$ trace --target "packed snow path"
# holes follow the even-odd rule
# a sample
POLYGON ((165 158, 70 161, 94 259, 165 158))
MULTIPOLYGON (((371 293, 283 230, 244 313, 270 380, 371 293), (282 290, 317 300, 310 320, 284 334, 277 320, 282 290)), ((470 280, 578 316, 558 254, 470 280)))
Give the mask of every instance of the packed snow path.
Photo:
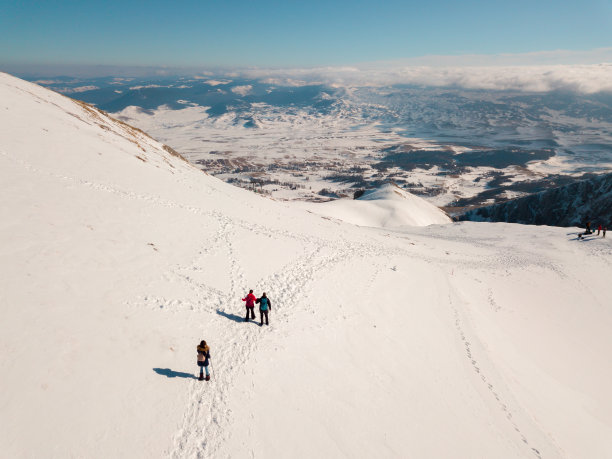
POLYGON ((0 371, 0 444, 6 457, 528 457, 608 457, 612 455, 612 397, 609 392, 612 316, 610 239, 576 240, 577 229, 470 223, 387 230, 359 227, 315 215, 229 186, 198 171, 143 134, 87 106, 0 73, 0 170, 1 178, 0 275, 0 371), (251 287, 258 296, 266 290, 272 302, 269 327, 244 322, 244 296, 251 287), (204 338, 212 348, 212 381, 196 382, 195 347, 204 338))

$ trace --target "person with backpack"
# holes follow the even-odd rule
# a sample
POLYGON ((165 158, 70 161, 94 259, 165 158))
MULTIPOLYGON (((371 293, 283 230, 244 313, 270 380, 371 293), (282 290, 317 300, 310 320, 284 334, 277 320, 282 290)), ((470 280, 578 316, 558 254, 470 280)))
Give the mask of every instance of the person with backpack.
POLYGON ((266 325, 269 325, 268 313, 271 309, 271 302, 267 297, 265 291, 262 295, 262 297, 256 300, 256 303, 260 305, 259 309, 260 313, 260 326, 263 326, 263 320, 265 315, 266 325))
POLYGON ((197 347, 197 363, 200 369, 199 380, 201 381, 205 379, 206 381, 210 381, 210 374, 208 369, 210 356, 210 348, 203 339, 197 347), (203 371, 204 369, 206 373, 206 377, 204 379, 203 371))
POLYGON ((249 314, 251 317, 251 319, 255 319, 254 306, 257 299, 255 295, 253 294, 253 290, 251 289, 246 297, 241 300, 246 302, 246 314, 245 321, 249 321, 249 314))

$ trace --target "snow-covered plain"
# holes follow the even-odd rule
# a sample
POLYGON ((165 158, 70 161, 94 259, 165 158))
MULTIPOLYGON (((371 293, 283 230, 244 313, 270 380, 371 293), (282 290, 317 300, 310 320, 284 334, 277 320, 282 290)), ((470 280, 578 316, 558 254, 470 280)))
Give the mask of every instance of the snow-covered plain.
POLYGON ((576 240, 577 229, 482 223, 469 223, 393 228, 365 228, 327 218, 225 184, 166 151, 161 144, 95 110, 30 83, 0 73, 0 171, 2 188, 0 238, 0 449, 2 457, 550 457, 603 458, 612 456, 611 334, 612 322, 611 251, 609 239, 576 240), (269 328, 243 322, 243 296, 249 288, 267 292, 272 302, 269 328), (195 381, 195 345, 203 338, 212 346, 212 381, 195 381))

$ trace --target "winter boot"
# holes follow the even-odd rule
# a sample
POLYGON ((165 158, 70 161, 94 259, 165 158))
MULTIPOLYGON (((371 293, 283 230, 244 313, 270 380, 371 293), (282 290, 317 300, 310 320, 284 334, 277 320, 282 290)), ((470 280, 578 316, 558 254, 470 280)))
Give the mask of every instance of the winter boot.
POLYGON ((206 375, 205 380, 208 381, 210 380, 210 375, 206 375))
POLYGON ((197 379, 200 381, 204 380, 203 374, 200 374, 199 378, 197 379))

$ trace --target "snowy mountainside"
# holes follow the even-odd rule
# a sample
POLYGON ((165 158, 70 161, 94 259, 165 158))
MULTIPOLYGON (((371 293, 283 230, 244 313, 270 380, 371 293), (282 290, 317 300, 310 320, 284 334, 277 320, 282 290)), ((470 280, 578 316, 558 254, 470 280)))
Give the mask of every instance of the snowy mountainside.
POLYGON ((405 226, 423 226, 450 223, 451 219, 441 210, 432 204, 392 184, 387 184, 375 189, 366 191, 363 195, 356 199, 341 199, 320 203, 295 203, 317 214, 337 219, 361 226, 366 226, 387 228, 405 226))
POLYGON ((457 218, 461 220, 508 222, 526 224, 565 226, 583 226, 588 220, 596 225, 612 227, 612 174, 607 174, 571 184, 495 205, 470 210, 457 218))
POLYGON ((498 223, 467 222, 396 229, 359 227, 313 214, 228 185, 186 163, 143 134, 67 98, 5 74, 0 74, 0 437, 3 457, 380 457, 609 457, 612 453, 612 397, 609 392, 612 314, 610 239, 574 240, 577 230, 498 223), (251 288, 270 297, 272 304, 269 327, 244 321, 244 294, 251 288), (195 381, 195 346, 204 338, 211 347, 211 381, 195 381))

